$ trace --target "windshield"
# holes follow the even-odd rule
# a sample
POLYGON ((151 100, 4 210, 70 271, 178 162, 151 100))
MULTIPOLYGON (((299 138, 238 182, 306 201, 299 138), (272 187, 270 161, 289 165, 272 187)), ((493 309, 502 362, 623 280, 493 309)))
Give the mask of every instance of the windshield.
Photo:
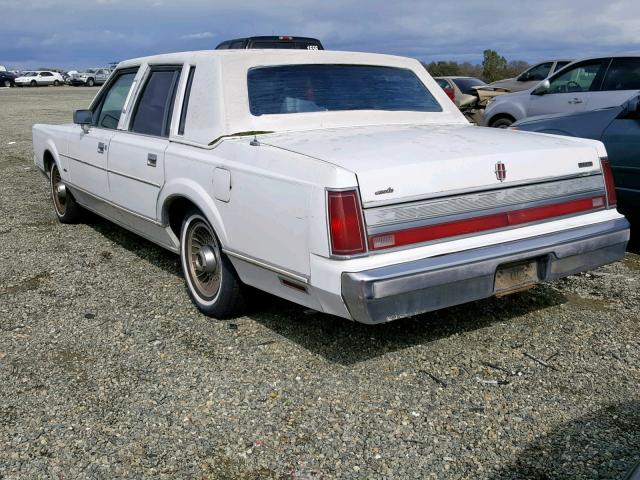
POLYGON ((426 87, 411 70, 391 67, 350 65, 320 64, 316 65, 294 65, 252 68, 248 74, 248 86, 250 109, 253 115, 333 111, 366 110, 434 112, 442 111, 441 107, 426 87))
POLYGON ((475 78, 454 78, 453 81, 458 87, 462 93, 469 95, 473 95, 474 91, 472 87, 482 86, 487 84, 485 82, 479 79, 475 78))

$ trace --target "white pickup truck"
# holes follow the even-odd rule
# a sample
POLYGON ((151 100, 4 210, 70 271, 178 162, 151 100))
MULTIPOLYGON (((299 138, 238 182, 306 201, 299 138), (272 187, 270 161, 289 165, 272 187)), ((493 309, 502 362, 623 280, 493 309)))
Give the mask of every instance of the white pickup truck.
POLYGON ((327 313, 367 323, 378 323, 492 296, 523 290, 538 282, 556 279, 618 260, 623 256, 629 236, 628 223, 616 210, 612 176, 601 142, 471 126, 420 64, 412 59, 374 54, 319 51, 242 50, 175 53, 122 62, 87 109, 74 112, 74 124, 33 126, 34 163, 48 175, 56 214, 62 223, 76 222, 84 207, 180 255, 188 292, 198 309, 217 318, 235 315, 242 304, 245 284, 327 313))

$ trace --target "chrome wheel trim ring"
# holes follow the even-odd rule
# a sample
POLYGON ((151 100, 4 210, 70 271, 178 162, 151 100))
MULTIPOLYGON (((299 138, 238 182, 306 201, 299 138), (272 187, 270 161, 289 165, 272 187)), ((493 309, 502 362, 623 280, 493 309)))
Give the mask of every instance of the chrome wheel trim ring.
POLYGON ((66 187, 62 181, 58 168, 54 165, 52 168, 50 177, 51 187, 51 192, 56 213, 60 216, 64 216, 66 212, 66 187))
POLYGON ((221 256, 219 247, 216 237, 206 222, 198 217, 194 217, 186 227, 184 242, 184 252, 189 282, 197 296, 205 302, 214 302, 219 293, 222 278, 221 265, 221 256))

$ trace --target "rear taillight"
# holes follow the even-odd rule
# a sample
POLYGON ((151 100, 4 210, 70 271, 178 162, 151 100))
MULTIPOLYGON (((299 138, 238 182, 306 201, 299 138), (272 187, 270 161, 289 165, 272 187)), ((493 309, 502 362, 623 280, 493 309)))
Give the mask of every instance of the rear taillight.
POLYGON ((335 255, 352 255, 366 252, 365 232, 363 223, 359 197, 357 190, 349 190, 345 191, 328 191, 327 203, 331 252, 335 255))
POLYGON ((455 92, 453 88, 444 88, 444 90, 447 95, 451 100, 455 102, 455 92))
POLYGON ((370 250, 379 250, 447 238, 505 228, 568 215, 582 213, 603 208, 605 204, 605 196, 596 196, 561 203, 511 211, 461 220, 374 235, 369 237, 369 244, 370 250))
POLYGON ((606 189, 607 197, 607 206, 610 208, 616 206, 617 200, 613 176, 610 163, 608 158, 601 158, 601 165, 606 189))

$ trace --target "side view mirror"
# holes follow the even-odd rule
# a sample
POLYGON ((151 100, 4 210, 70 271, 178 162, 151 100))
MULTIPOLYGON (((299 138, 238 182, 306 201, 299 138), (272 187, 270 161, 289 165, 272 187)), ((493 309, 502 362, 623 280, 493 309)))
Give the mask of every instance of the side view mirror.
POLYGON ((93 124, 93 115, 91 110, 75 110, 73 116, 73 120, 74 124, 77 124, 81 126, 84 133, 88 133, 91 125, 93 124))
POLYGON ((542 95, 547 94, 550 88, 550 82, 548 79, 543 81, 532 91, 533 96, 534 95, 542 95))

